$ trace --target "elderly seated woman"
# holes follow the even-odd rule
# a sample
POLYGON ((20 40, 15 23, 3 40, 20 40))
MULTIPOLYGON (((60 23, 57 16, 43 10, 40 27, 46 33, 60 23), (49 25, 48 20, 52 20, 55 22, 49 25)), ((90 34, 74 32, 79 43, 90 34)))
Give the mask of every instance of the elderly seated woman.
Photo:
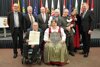
POLYGON ((64 29, 58 26, 57 27, 57 22, 54 18, 51 22, 51 26, 45 30, 44 37, 44 41, 46 42, 44 48, 44 63, 48 64, 59 65, 63 65, 67 63, 69 63, 68 54, 67 48, 65 42, 66 36, 64 32, 64 29))

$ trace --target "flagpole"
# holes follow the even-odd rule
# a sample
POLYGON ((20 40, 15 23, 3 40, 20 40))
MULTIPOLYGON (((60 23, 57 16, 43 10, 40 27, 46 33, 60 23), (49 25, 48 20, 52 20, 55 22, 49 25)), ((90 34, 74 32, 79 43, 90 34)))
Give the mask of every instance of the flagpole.
POLYGON ((30 1, 31 0, 28 0, 28 6, 31 6, 30 1))
POLYGON ((52 1, 51 6, 51 10, 54 9, 54 4, 53 0, 52 1))
POLYGON ((94 0, 92 0, 91 7, 91 11, 95 10, 94 9, 94 0))

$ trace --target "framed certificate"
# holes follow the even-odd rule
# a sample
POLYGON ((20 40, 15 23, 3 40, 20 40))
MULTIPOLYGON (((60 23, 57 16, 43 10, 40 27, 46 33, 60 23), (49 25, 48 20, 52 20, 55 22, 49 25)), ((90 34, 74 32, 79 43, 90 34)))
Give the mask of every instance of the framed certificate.
POLYGON ((40 39, 40 32, 34 31, 30 31, 29 36, 29 40, 28 44, 31 45, 39 45, 40 39))
POLYGON ((9 27, 7 21, 7 17, 0 17, 0 28, 5 28, 9 27))

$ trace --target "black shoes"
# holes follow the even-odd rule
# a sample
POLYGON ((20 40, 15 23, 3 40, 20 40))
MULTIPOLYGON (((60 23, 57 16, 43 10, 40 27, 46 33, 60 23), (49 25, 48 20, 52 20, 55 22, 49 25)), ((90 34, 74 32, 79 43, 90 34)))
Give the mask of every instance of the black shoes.
POLYGON ((86 54, 84 52, 80 52, 79 54, 86 54))
POLYGON ((88 53, 86 53, 85 52, 84 57, 88 57, 88 53))
POLYGON ((17 54, 14 54, 13 58, 17 58, 17 54))
POLYGON ((76 55, 72 52, 70 52, 68 53, 72 56, 74 56, 76 55))
POLYGON ((84 55, 82 56, 84 57, 88 57, 89 53, 80 52, 80 54, 84 55))

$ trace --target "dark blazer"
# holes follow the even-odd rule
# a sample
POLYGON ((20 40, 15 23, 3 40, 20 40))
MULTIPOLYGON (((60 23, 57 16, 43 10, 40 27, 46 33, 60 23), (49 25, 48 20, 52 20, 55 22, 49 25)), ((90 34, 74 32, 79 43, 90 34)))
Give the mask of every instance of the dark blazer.
MULTIPOLYGON (((26 32, 29 27, 30 29, 31 23, 31 22, 28 14, 27 14, 23 17, 25 17, 25 26, 26 32)), ((36 22, 36 19, 34 15, 33 16, 36 22)))
POLYGON ((48 28, 48 24, 49 16, 50 15, 46 14, 46 21, 44 22, 41 14, 39 14, 37 18, 38 23, 39 25, 39 29, 40 27, 43 31, 47 30, 45 29, 48 28))
POLYGON ((89 10, 88 9, 86 13, 84 17, 85 18, 81 17, 81 27, 80 25, 81 29, 80 27, 81 31, 86 32, 90 31, 88 30, 93 30, 93 25, 94 17, 93 13, 89 10))
MULTIPOLYGON (((7 15, 9 16, 7 18, 9 19, 7 19, 9 27, 12 33, 13 33, 14 29, 14 14, 15 13, 11 12, 7 15)), ((19 20, 19 26, 21 31, 24 31, 24 18, 22 13, 20 12, 18 12, 19 20)))

